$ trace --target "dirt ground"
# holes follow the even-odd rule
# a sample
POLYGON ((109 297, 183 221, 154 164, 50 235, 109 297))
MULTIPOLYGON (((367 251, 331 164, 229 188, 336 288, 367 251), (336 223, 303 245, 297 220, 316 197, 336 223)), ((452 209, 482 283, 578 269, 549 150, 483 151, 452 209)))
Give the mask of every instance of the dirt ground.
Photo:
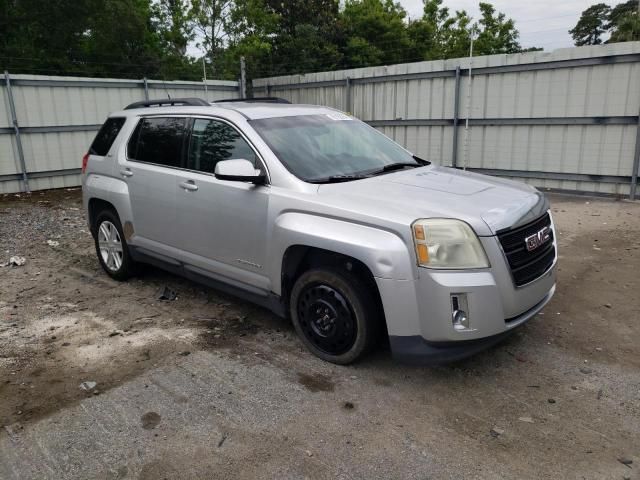
POLYGON ((289 323, 245 302, 149 267, 129 283, 114 282, 101 272, 81 208, 79 189, 0 197, 0 264, 15 254, 27 258, 24 266, 0 267, 0 479, 321 478, 362 479, 492 478, 640 478, 640 204, 623 201, 550 195, 560 244, 558 292, 546 309, 505 342, 470 359, 445 367, 412 367, 396 364, 384 348, 355 366, 341 367, 324 363, 304 350, 289 323), (176 301, 158 301, 155 294, 166 285, 178 294, 176 301), (96 382, 87 392, 81 382, 96 382))

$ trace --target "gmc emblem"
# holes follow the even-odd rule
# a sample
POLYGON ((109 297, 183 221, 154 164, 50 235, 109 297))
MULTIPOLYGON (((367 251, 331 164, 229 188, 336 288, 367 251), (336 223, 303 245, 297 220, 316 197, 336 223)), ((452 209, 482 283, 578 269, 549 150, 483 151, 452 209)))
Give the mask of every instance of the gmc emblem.
POLYGON ((532 235, 525 238, 526 247, 528 251, 533 251, 546 242, 550 239, 550 227, 546 226, 540 230, 532 235))

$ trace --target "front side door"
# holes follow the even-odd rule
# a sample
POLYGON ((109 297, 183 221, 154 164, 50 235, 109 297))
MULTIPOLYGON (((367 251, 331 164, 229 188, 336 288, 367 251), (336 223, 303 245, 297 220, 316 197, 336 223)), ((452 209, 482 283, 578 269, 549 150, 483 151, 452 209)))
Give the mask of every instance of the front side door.
POLYGON ((194 118, 186 149, 186 170, 179 173, 177 194, 179 243, 186 269, 262 294, 270 290, 270 285, 264 269, 266 250, 266 234, 269 187, 242 182, 217 180, 214 175, 215 167, 219 160, 244 159, 251 161, 257 168, 264 168, 255 151, 234 126, 222 120, 207 118, 194 118))
POLYGON ((121 164, 119 174, 127 181, 133 217, 134 245, 160 253, 171 258, 177 257, 177 231, 175 222, 177 217, 177 174, 184 161, 183 149, 186 138, 186 128, 188 119, 183 117, 147 117, 140 120, 130 139, 127 148, 127 157, 121 164))

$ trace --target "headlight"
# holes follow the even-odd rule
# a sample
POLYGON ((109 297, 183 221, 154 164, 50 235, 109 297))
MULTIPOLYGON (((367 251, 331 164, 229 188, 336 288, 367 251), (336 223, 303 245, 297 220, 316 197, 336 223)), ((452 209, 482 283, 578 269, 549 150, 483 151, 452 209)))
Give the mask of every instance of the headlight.
POLYGON ((453 219, 423 219, 415 221, 412 227, 417 257, 419 266, 438 269, 460 269, 483 268, 489 267, 489 263, 483 248, 476 234, 468 224, 462 221, 453 219))

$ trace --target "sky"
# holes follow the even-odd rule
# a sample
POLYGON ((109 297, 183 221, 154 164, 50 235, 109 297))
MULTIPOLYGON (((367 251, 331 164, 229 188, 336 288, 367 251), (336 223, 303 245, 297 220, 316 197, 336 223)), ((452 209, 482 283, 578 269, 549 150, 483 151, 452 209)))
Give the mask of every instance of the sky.
MULTIPOLYGON (((548 50, 573 46, 572 38, 568 32, 577 22, 583 10, 596 3, 603 1, 612 6, 619 4, 620 0, 609 1, 605 0, 487 0, 499 11, 515 20, 516 27, 520 33, 520 42, 523 47, 541 47, 548 50)), ((475 20, 479 17, 478 0, 444 0, 442 5, 449 8, 452 13, 457 10, 465 9, 475 20)), ((400 0, 400 2, 408 12, 411 18, 416 18, 422 15, 423 0, 400 0)))

